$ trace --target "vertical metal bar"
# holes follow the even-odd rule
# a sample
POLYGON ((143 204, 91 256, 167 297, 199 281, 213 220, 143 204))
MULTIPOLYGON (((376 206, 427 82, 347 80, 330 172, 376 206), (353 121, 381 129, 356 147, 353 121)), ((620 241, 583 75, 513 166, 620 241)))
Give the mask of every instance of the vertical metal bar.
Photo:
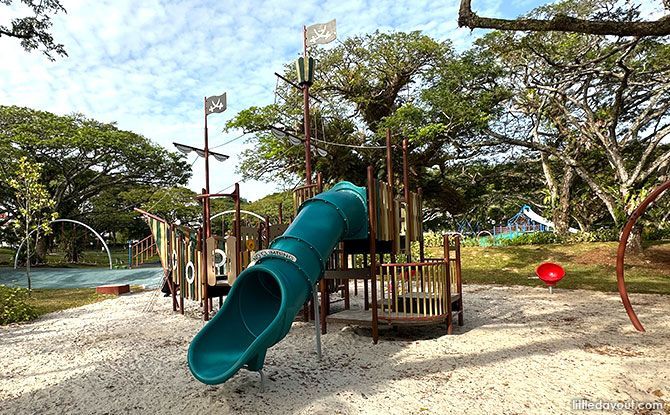
POLYGON ((449 238, 448 234, 443 236, 444 247, 445 269, 446 306, 447 312, 447 333, 451 335, 453 328, 452 302, 451 297, 451 274, 450 269, 451 261, 449 249, 449 238))
POLYGON ((234 188, 233 196, 234 200, 235 212, 235 216, 234 233, 236 240, 235 250, 235 254, 237 259, 236 264, 236 277, 240 275, 241 269, 241 264, 242 260, 241 255, 241 223, 240 200, 240 196, 239 183, 235 183, 234 188))
MULTIPOLYGON (((394 274, 396 277, 396 285, 394 289, 395 293, 395 318, 399 317, 399 309, 398 304, 399 300, 398 300, 402 293, 404 296, 404 280, 405 282, 404 273, 404 268, 400 268, 400 279, 397 278, 397 271, 398 267, 394 266, 394 274)), ((407 307, 402 307, 405 308, 407 307)))
MULTIPOLYGON (((202 228, 198 230, 198 246, 200 251, 201 265, 198 273, 200 278, 199 279, 200 288, 202 297, 201 298, 203 305, 203 317, 204 321, 209 321, 209 308, 207 284, 207 271, 205 254, 206 256, 206 223, 202 228)), ((203 220, 207 221, 206 197, 202 199, 203 207, 203 220)), ((203 187, 202 192, 203 194, 208 191, 203 187)))
POLYGON ((459 303, 458 323, 461 327, 464 323, 463 297, 462 282, 461 264, 460 245, 460 238, 457 234, 455 237, 455 249, 456 253, 455 258, 456 274, 457 278, 456 280, 459 297, 458 303, 459 303))
POLYGON ((433 303, 434 299, 433 292, 433 265, 427 265, 428 276, 427 274, 428 279, 426 287, 426 293, 428 297, 428 315, 433 317, 433 303))
MULTIPOLYGON (((416 230, 419 239, 420 249, 420 262, 425 262, 425 243, 423 233, 423 220, 418 220, 420 228, 416 230)), ((422 215, 420 208, 422 204, 422 188, 418 188, 417 193, 417 215, 422 215)))
POLYGON ((375 183, 372 166, 368 166, 367 176, 368 188, 369 219, 370 225, 370 235, 369 239, 370 243, 369 249, 370 255, 370 270, 372 309, 372 335, 374 344, 378 343, 378 323, 377 280, 376 236, 376 230, 377 226, 376 213, 375 183))
POLYGON ((394 297, 393 293, 396 289, 395 280, 396 282, 395 273, 395 268, 393 265, 389 265, 386 271, 387 273, 387 314, 391 317, 394 310, 394 298, 397 298, 397 296, 394 297))
POLYGON ((396 259, 396 245, 395 240, 399 237, 396 233, 395 211, 394 213, 395 204, 393 198, 393 187, 394 183, 393 172, 392 151, 391 144, 391 131, 387 127, 386 132, 386 154, 387 174, 387 178, 389 189, 389 207, 391 211, 390 224, 391 239, 392 243, 391 254, 391 263, 395 263, 396 259))
POLYGON ((407 139, 403 139, 402 149, 403 159, 403 187, 405 203, 405 217, 406 227, 405 252, 407 257, 406 261, 411 263, 411 222, 410 218, 411 214, 410 197, 409 181, 408 158, 408 143, 407 139))
POLYGON ((316 345, 316 349, 318 358, 320 361, 322 357, 321 338, 321 329, 320 324, 321 322, 319 310, 318 291, 318 284, 313 287, 313 300, 315 317, 314 319, 315 323, 316 345))
POLYGON ((328 313, 329 303, 329 295, 327 287, 326 280, 322 278, 319 282, 319 284, 321 295, 321 311, 320 315, 321 321, 321 330, 322 334, 326 334, 327 326, 326 317, 328 313))
POLYGON ((382 281, 381 282, 382 286, 381 287, 382 312, 384 315, 384 308, 387 307, 388 297, 386 290, 388 290, 388 274, 387 276, 388 271, 388 267, 383 265, 379 267, 379 272, 381 276, 382 281))
MULTIPOLYGON (((363 279, 364 287, 364 310, 368 310, 370 306, 369 303, 368 281, 367 279, 363 279)), ((363 267, 368 267, 368 254, 363 254, 363 267)))
MULTIPOLYGON (((304 124, 305 159, 306 167, 306 185, 311 185, 311 177, 312 173, 311 162, 311 130, 310 119, 309 96, 309 83, 302 84, 303 92, 303 102, 304 106, 303 110, 304 124)), ((303 26, 303 54, 305 62, 305 67, 308 67, 307 44, 307 30, 306 26, 303 26)))

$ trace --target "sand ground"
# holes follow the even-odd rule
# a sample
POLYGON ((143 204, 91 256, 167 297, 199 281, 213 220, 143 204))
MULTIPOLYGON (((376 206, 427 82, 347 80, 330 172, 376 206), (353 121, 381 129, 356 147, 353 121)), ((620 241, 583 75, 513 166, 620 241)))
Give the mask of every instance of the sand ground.
MULTIPOLYGON (((634 294, 631 298, 648 332, 638 334, 631 326, 616 293, 558 290, 553 296, 539 288, 468 285, 465 289, 465 324, 448 337, 443 327, 384 330, 379 344, 373 346, 369 329, 331 324, 323 340, 324 358, 319 362, 314 351, 314 327, 298 321, 285 339, 268 351, 265 369, 268 379, 262 391, 257 373, 242 371, 225 384, 215 387, 202 385, 190 375, 186 362, 186 353, 190 340, 202 326, 193 304, 186 317, 172 312, 169 299, 158 298, 151 312, 142 311, 152 299, 153 293, 134 294, 48 315, 32 323, 0 328, 0 413, 7 414, 274 414, 386 414, 546 414, 589 413, 571 410, 571 399, 618 401, 666 401, 665 413, 670 413, 670 297, 634 294)), ((627 410, 622 413, 660 413, 627 410)))

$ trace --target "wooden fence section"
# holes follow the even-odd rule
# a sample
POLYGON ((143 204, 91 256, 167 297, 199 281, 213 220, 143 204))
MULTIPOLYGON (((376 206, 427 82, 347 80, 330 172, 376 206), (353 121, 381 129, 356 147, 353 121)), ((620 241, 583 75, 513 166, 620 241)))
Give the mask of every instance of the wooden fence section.
POLYGON ((446 262, 434 262, 389 264, 382 264, 380 268, 381 296, 380 301, 379 320, 391 322, 425 322, 433 320, 447 320, 450 309, 450 283, 448 275, 446 262))

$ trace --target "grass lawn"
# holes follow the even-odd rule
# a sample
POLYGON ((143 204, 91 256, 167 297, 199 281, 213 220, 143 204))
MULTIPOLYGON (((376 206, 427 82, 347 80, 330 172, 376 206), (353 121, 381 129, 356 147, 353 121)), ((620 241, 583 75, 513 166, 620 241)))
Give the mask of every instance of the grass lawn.
MULTIPOLYGON (((33 289, 28 302, 37 311, 40 316, 49 313, 62 310, 81 306, 117 297, 113 295, 96 294, 95 288, 72 288, 70 289, 33 289)), ((137 293, 145 290, 140 286, 131 286, 131 293, 137 293)))
MULTIPOLYGON (((561 264, 566 270, 566 277, 558 284, 557 288, 586 289, 604 291, 617 291, 615 259, 618 242, 607 243, 586 243, 567 245, 535 245, 504 247, 462 247, 462 258, 463 283, 541 286, 545 285, 535 276, 535 268, 545 260, 561 264)), ((665 242, 647 244, 643 254, 635 257, 626 257, 625 276, 628 290, 632 292, 670 294, 670 242, 665 242)), ((440 248, 427 248, 427 256, 435 256, 441 253, 440 248)))
POLYGON ((116 297, 112 295, 103 295, 95 293, 95 288, 79 288, 77 289, 36 289, 32 290, 31 296, 28 302, 37 312, 40 316, 48 313, 81 306, 116 297))

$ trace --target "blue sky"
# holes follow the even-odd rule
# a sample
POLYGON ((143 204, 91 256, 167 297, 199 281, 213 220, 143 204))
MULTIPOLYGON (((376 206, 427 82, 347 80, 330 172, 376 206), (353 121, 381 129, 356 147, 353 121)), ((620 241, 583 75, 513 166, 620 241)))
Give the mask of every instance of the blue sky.
MULTIPOLYGON (((174 140, 201 147, 203 134, 202 100, 204 96, 228 92, 228 111, 209 116, 210 144, 214 146, 237 136, 239 132, 222 133, 223 125, 238 111, 252 105, 265 105, 273 102, 275 81, 273 72, 281 69, 283 64, 296 58, 302 49, 302 25, 337 19, 339 39, 374 31, 403 31, 420 30, 438 39, 450 39, 458 49, 463 49, 484 32, 457 28, 458 0, 441 1, 429 0, 366 1, 362 0, 292 1, 246 1, 102 0, 98 1, 62 0, 68 13, 56 17, 53 32, 56 40, 65 45, 69 57, 50 62, 39 53, 25 53, 14 39, 0 38, 0 103, 4 105, 21 105, 62 114, 80 112, 89 117, 108 122, 116 121, 120 128, 135 131, 170 149, 174 140)), ((226 163, 212 162, 212 192, 233 184, 240 177, 235 172, 240 151, 251 146, 239 140, 216 150, 232 156, 226 163)), ((483 15, 501 17, 516 17, 545 2, 536 0, 473 0, 473 9, 483 15)), ((242 196, 253 200, 279 189, 273 184, 250 181, 241 184, 242 196)), ((195 190, 202 188, 204 163, 200 159, 194 166, 194 176, 188 186, 195 190)), ((0 5, 0 23, 8 20, 7 7, 0 5)))

